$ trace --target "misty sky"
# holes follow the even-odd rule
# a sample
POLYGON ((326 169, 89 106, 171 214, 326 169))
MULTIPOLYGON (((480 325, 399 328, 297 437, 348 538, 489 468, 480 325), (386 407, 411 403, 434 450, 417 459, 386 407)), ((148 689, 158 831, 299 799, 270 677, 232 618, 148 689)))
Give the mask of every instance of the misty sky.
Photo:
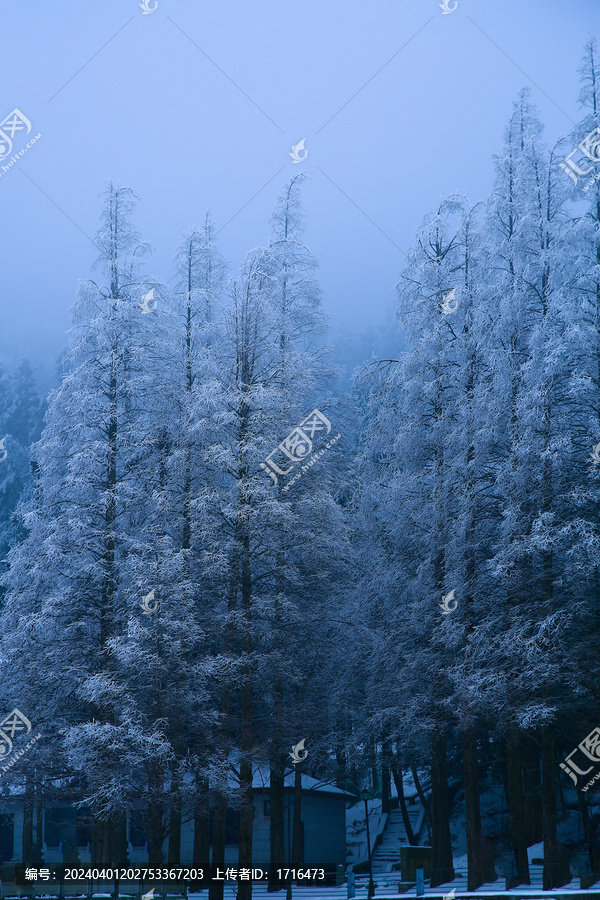
MULTIPOLYGON (((308 246, 320 257, 325 309, 332 314, 334 326, 345 323, 355 330, 382 323, 392 306, 403 255, 423 217, 445 194, 459 190, 475 202, 486 198, 493 184, 493 154, 500 150, 504 128, 520 87, 530 84, 549 142, 554 142, 582 118, 577 71, 584 43, 592 32, 600 37, 600 0, 459 0, 456 11, 444 16, 436 0, 250 0, 158 0, 157 10, 144 16, 138 0, 28 0, 1 0, 2 67, 0 120, 18 107, 43 137, 0 178, 2 217, 2 317, 0 359, 8 362, 26 354, 48 376, 65 341, 78 281, 88 278, 95 254, 89 240, 98 226, 99 194, 108 178, 133 187, 142 199, 136 224, 154 249, 148 272, 169 282, 173 275, 173 253, 184 228, 201 223, 209 208, 234 275, 245 253, 268 237, 271 208, 286 179, 299 170, 311 175, 304 191, 308 246), (308 158, 294 165, 288 151, 305 138, 308 158)), ((16 151, 27 140, 15 138, 16 151)))

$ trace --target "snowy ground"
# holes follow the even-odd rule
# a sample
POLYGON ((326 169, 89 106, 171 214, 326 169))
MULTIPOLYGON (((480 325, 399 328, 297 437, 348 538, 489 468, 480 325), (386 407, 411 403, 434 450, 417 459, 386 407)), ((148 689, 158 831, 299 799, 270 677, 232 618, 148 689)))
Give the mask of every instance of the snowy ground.
MULTIPOLYGON (((481 886, 476 892, 468 892, 466 888, 466 877, 457 878, 451 883, 432 889, 425 885, 425 896, 430 898, 443 897, 454 889, 456 900, 476 896, 482 900, 486 898, 509 897, 515 899, 588 895, 593 894, 600 899, 600 881, 590 889, 579 891, 579 878, 574 878, 569 885, 546 893, 542 889, 542 868, 538 866, 531 866, 531 887, 517 887, 508 892, 504 892, 504 879, 499 876, 498 881, 481 886)), ((347 900, 347 886, 338 887, 293 887, 293 900, 347 900)), ((415 887, 403 894, 398 894, 399 873, 388 873, 377 877, 375 896, 376 900, 397 900, 401 896, 411 900, 416 897, 415 887)), ((274 893, 267 893, 267 886, 260 884, 253 887, 253 897, 275 900, 284 900, 286 895, 285 890, 274 893)), ((355 900, 367 900, 368 877, 357 875, 355 900)), ((237 895, 235 890, 225 887, 224 900, 233 900, 237 895)), ((208 895, 206 891, 199 894, 189 895, 190 900, 206 900, 208 895)))
MULTIPOLYGON (((475 896, 484 900, 488 898, 509 897, 513 899, 594 895, 600 900, 600 882, 588 889, 580 891, 578 877, 574 877, 569 885, 547 892, 542 891, 542 866, 532 864, 532 859, 543 857, 543 845, 539 844, 528 848, 531 883, 530 887, 520 886, 506 892, 504 888, 505 882, 501 875, 496 881, 482 886, 474 892, 467 892, 467 857, 463 856, 454 858, 454 868, 456 876, 453 882, 432 889, 425 882, 425 898, 444 898, 454 890, 453 897, 457 900, 463 900, 475 896)), ((412 900, 417 896, 415 886, 405 893, 398 893, 398 884, 401 879, 400 872, 378 873, 374 880, 376 884, 375 896, 376 900, 397 900, 402 897, 412 900)), ((347 900, 347 885, 339 887, 293 887, 293 900, 347 900)), ((254 884, 253 889, 253 897, 275 900, 285 900, 286 895, 285 890, 268 894, 266 884, 254 884)), ((367 900, 368 875, 356 875, 356 900, 367 900)), ((236 896, 235 888, 225 886, 225 900, 233 900, 236 896)), ((199 894, 189 895, 189 900, 207 900, 208 893, 206 891, 199 894)))
MULTIPOLYGON (((497 881, 484 885, 474 892, 468 892, 466 888, 466 876, 458 877, 451 883, 432 889, 425 883, 425 897, 431 900, 444 897, 454 891, 455 900, 463 900, 475 896, 484 900, 503 897, 518 900, 529 898, 565 898, 592 895, 600 900, 600 881, 590 889, 579 891, 579 878, 574 878, 569 885, 546 893, 542 889, 542 866, 531 866, 531 887, 517 887, 508 892, 504 892, 504 879, 499 877, 497 881)), ((399 873, 388 873, 376 876, 375 900, 397 900, 402 897, 412 900, 417 896, 415 887, 399 895, 397 886, 400 879, 399 873)), ((347 885, 337 887, 293 887, 293 900, 347 900, 347 885)), ((266 884, 253 884, 253 898, 261 898, 265 900, 286 900, 286 889, 268 894, 266 884)), ((367 900, 368 876, 357 876, 355 900, 367 900)), ((233 885, 224 887, 224 900, 234 900, 237 896, 237 887, 233 885)), ((188 900, 208 900, 208 890, 188 894, 188 900)), ((103 898, 111 896, 104 893, 103 898)), ((455 865, 459 863, 457 858, 455 865)), ((56 900, 55 896, 50 900, 56 900)))

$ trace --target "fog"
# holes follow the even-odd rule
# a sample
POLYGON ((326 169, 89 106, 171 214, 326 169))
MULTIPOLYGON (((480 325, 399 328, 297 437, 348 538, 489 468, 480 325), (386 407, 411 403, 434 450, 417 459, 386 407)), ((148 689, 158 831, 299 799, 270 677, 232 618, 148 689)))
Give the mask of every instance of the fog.
POLYGON ((308 246, 319 255, 324 308, 331 314, 334 331, 343 326, 358 332, 381 323, 392 329, 396 282, 408 247, 424 215, 447 193, 461 192, 475 202, 489 195, 494 178, 493 159, 518 90, 529 85, 551 144, 579 119, 577 72, 583 44, 600 20, 595 0, 503 0, 459 0, 454 13, 444 15, 437 0, 377 0, 376 4, 306 1, 302 3, 160 0, 154 12, 145 14, 137 0, 105 0, 101 3, 35 2, 27 4, 5 2, 2 9, 3 63, 2 119, 17 107, 42 137, 0 177, 3 288, 0 357, 5 363, 29 355, 42 384, 53 378, 56 357, 65 343, 78 280, 88 278, 95 253, 89 242, 97 226, 100 194, 109 178, 132 187, 142 197, 137 226, 153 248, 151 273, 169 282, 173 274, 173 252, 185 227, 201 222, 208 208, 214 217, 221 248, 234 273, 245 253, 267 237, 272 206, 286 179, 300 169, 310 176, 304 191, 308 246), (306 158, 294 164, 289 151, 303 139, 306 158))

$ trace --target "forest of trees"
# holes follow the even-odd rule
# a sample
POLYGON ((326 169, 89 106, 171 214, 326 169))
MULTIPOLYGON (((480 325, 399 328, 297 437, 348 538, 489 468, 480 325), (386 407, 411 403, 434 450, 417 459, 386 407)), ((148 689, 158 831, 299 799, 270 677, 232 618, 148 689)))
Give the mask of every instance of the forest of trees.
MULTIPOLYGON (((566 173, 563 161, 586 136, 597 134, 590 158, 600 159, 600 56, 590 39, 580 68, 582 121, 550 150, 527 89, 520 94, 508 123, 490 199, 474 205, 457 194, 444 198, 419 229, 398 283, 399 357, 359 368, 352 393, 336 389, 336 352, 329 347, 314 257, 303 242, 302 175, 293 176, 277 200, 269 240, 249 253, 235 278, 218 250, 210 217, 185 235, 176 254, 177 283, 172 287, 148 274, 149 249, 135 229, 137 198, 130 188, 108 185, 95 244, 98 279, 81 284, 60 385, 49 396, 44 427, 29 365, 0 380, 0 428, 7 453, 0 465, 0 553, 4 559, 0 699, 3 710, 21 709, 44 737, 0 785, 22 784, 29 810, 42 798, 80 798, 93 812, 97 865, 125 862, 125 811, 146 800, 150 866, 176 860, 183 818, 194 818, 194 865, 223 861, 227 808, 239 809, 239 866, 252 865, 252 765, 270 767, 272 863, 283 867, 284 780, 290 747, 303 738, 311 752, 302 770, 342 786, 369 785, 389 808, 391 786, 410 773, 425 797, 433 856, 432 886, 453 880, 452 833, 457 816, 466 822, 469 891, 490 878, 499 852, 513 853, 520 884, 529 884, 527 847, 543 840, 545 889, 569 882, 569 839, 580 823, 590 857, 600 874, 600 801, 561 771, 560 763, 600 721, 600 470, 592 451, 600 441, 600 183, 566 173), (286 491, 286 477, 268 478, 264 460, 316 408, 342 437, 286 491), (453 591, 456 607, 445 615, 439 602, 453 591), (157 302, 146 315, 141 299, 152 290, 157 302), (215 812, 209 847, 209 802, 215 812), (141 608, 152 591, 153 613, 141 608), (489 798, 504 797, 500 814, 489 798)), ((25 824, 29 858, 35 859, 32 821, 25 824)), ((298 790, 293 835, 297 848, 301 809, 298 790)), ((251 897, 251 882, 239 882, 240 900, 251 897)))

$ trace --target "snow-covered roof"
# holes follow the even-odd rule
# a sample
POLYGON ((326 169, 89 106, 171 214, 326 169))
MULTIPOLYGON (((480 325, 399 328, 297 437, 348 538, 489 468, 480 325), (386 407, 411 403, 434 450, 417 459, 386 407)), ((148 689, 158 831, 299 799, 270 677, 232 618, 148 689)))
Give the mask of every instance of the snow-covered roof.
MULTIPOLYGON (((340 795, 347 797, 353 797, 353 795, 341 789, 333 784, 318 780, 308 775, 302 774, 301 779, 302 790, 307 791, 340 795)), ((259 766, 254 770, 253 777, 253 790, 269 789, 270 771, 268 766, 259 766)), ((284 779, 284 787, 294 789, 295 774, 293 771, 285 774, 284 779)))

